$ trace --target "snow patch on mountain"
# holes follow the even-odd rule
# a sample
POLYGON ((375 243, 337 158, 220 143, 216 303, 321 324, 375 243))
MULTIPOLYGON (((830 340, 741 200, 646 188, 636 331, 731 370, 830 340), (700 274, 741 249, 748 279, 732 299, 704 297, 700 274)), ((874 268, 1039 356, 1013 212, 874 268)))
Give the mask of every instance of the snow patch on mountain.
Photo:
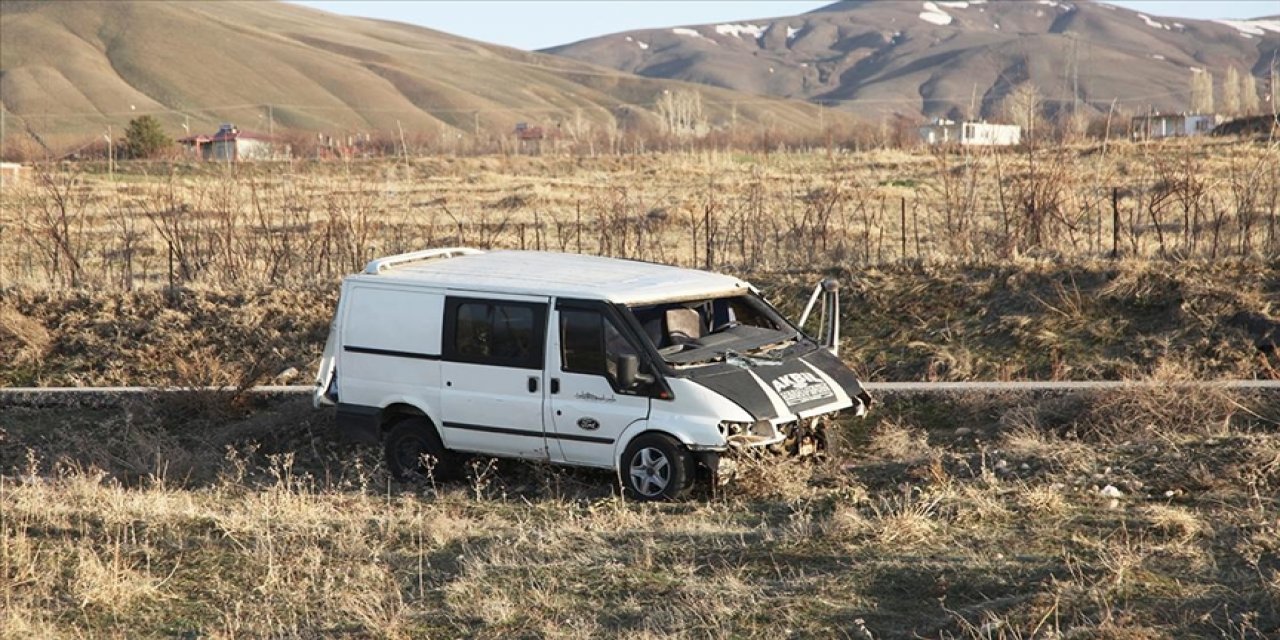
POLYGON ((762 37, 768 27, 762 25, 748 24, 719 24, 713 28, 719 35, 727 35, 740 37, 744 35, 750 35, 753 39, 758 39, 762 37))
POLYGON ((714 42, 696 30, 689 28, 678 27, 670 29, 672 33, 678 35, 690 37, 692 38, 706 40, 713 43, 714 42))
POLYGON ((924 10, 919 15, 920 19, 935 25, 944 26, 951 24, 953 18, 932 1, 922 3, 924 10))
POLYGON ((1216 20, 1214 21, 1237 29, 1241 34, 1251 36, 1265 36, 1267 31, 1280 33, 1280 20, 1268 19, 1259 19, 1257 20, 1216 20))

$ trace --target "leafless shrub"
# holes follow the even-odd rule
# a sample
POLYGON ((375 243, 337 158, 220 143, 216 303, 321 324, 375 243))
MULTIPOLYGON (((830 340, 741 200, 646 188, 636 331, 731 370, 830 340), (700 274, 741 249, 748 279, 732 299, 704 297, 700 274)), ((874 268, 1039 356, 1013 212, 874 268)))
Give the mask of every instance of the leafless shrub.
POLYGON ((764 155, 714 150, 574 160, 560 156, 295 163, 267 165, 127 165, 130 179, 111 182, 72 167, 46 169, 42 183, 19 191, 0 219, 0 229, 19 229, 18 234, 0 234, 0 272, 69 288, 76 282, 113 286, 246 283, 281 285, 326 281, 359 268, 373 256, 439 244, 467 244, 490 248, 550 248, 719 269, 766 271, 872 266, 902 261, 986 263, 1029 255, 1089 259, 1110 255, 1113 248, 1130 258, 1195 259, 1273 255, 1280 245, 1276 232, 1280 195, 1279 147, 1229 147, 1229 155, 1187 141, 1162 146, 1121 144, 1106 152, 1091 147, 1025 147, 1019 151, 841 152, 764 155))
POLYGON ((87 235, 89 195, 82 176, 73 166, 68 170, 60 170, 50 165, 42 164, 36 166, 35 179, 37 189, 27 194, 24 209, 29 215, 19 220, 24 238, 33 244, 47 260, 45 265, 47 277, 65 287, 78 287, 83 284, 85 259, 89 249, 89 239, 87 235))

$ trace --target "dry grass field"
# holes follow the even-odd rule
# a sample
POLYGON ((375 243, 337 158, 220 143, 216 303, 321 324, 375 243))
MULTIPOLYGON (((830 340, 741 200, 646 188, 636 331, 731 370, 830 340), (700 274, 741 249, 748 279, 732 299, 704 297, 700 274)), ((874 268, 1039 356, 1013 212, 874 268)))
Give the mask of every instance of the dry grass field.
MULTIPOLYGON (((1035 261, 984 266, 900 265, 842 271, 844 318, 842 356, 870 380, 1109 380, 1170 376, 1191 379, 1274 378, 1280 368, 1273 345, 1280 341, 1276 302, 1280 295, 1280 271, 1275 263, 1230 259, 1217 264, 1169 264, 1156 261, 1097 262, 1067 266, 1035 261)), ((171 295, 163 289, 111 292, 14 288, 0 292, 0 384, 11 386, 105 386, 128 385, 198 386, 308 383, 320 357, 337 293, 335 284, 180 288, 171 295)), ((794 318, 819 273, 788 275, 764 274, 753 279, 763 292, 794 318)))
POLYGON ((331 417, 295 400, 240 408, 221 397, 186 395, 163 401, 89 407, 3 408, 0 479, 0 635, 7 637, 419 637, 1097 638, 1268 638, 1280 632, 1280 411, 1273 398, 1214 392, 1192 394, 1173 388, 1069 396, 899 397, 880 407, 868 421, 844 425, 841 453, 822 464, 762 461, 739 484, 674 505, 625 503, 608 489, 610 476, 513 463, 478 463, 465 484, 411 487, 390 481, 374 449, 340 447, 333 440, 331 417))
POLYGON ((845 282, 847 357, 870 379, 1124 379, 1175 369, 1195 377, 1273 377, 1276 362, 1263 352, 1280 340, 1277 310, 1280 203, 1280 144, 1264 140, 1215 140, 1141 145, 1127 143, 1057 148, 1028 153, 894 151, 749 154, 717 152, 594 157, 540 156, 441 157, 344 163, 196 164, 57 165, 40 168, 30 183, 5 190, 0 215, 0 370, 0 383, 21 385, 192 384, 296 381, 313 367, 340 279, 376 256, 448 244, 587 252, 724 270, 748 276, 791 312, 820 274, 836 274, 845 282))
POLYGON ((0 226, 0 283, 112 290, 200 284, 218 286, 330 284, 375 256, 441 245, 565 250, 724 269, 754 274, 898 264, 989 264, 1026 259, 1073 263, 1115 255, 1133 259, 1206 260, 1275 258, 1280 249, 1280 140, 1217 140, 1152 144, 1110 143, 1015 152, 932 153, 925 151, 812 152, 757 154, 718 151, 592 157, 558 156, 439 157, 342 163, 192 164, 132 164, 113 172, 100 165, 41 166, 29 184, 5 191, 0 226))
POLYGON ((135 401, 0 408, 0 637, 411 637, 1268 638, 1280 635, 1280 407, 1274 396, 1181 388, 1187 379, 1275 377, 1280 326, 1280 149, 1272 142, 1239 140, 1151 145, 1112 144, 1018 153, 678 153, 599 158, 535 157, 432 158, 340 164, 56 166, 3 196, 0 212, 0 385, 228 385, 227 392, 187 391, 135 401), (748 275, 782 308, 794 313, 816 276, 835 273, 845 282, 845 356, 866 378, 880 380, 1153 379, 1167 386, 1071 395, 895 396, 874 407, 870 419, 842 424, 837 452, 821 463, 758 461, 739 482, 679 504, 635 505, 614 496, 608 475, 483 460, 460 485, 403 485, 390 481, 376 450, 338 444, 330 415, 299 401, 255 400, 236 391, 245 384, 306 382, 322 345, 340 277, 377 255, 450 244, 580 251, 721 269, 748 275))

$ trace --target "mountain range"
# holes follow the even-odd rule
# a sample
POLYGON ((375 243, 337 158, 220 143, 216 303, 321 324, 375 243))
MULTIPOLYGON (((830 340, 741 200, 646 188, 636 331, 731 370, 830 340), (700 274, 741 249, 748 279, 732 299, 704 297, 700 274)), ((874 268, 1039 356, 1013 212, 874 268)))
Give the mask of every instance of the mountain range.
POLYGON ((671 98, 695 96, 700 132, 739 126, 811 135, 830 125, 878 121, 887 115, 999 118, 1002 101, 1020 84, 1037 86, 1048 110, 1184 110, 1189 107, 1191 75, 1207 71, 1216 76, 1220 97, 1229 67, 1251 76, 1264 98, 1280 52, 1280 17, 1215 21, 1165 18, 1088 0, 948 1, 845 0, 802 15, 623 32, 534 52, 492 45, 409 24, 343 16, 283 2, 155 2, 143 0, 51 2, 8 0, 0 2, 0 119, 6 144, 22 138, 55 151, 101 138, 107 126, 118 128, 140 114, 154 114, 173 136, 211 132, 224 121, 248 131, 341 135, 365 133, 438 141, 510 135, 521 122, 578 135, 687 124, 689 103, 673 106, 671 98))
POLYGON ((137 114, 155 114, 172 136, 212 132, 224 121, 258 133, 323 132, 333 135, 367 132, 430 139, 510 135, 517 123, 574 129, 657 126, 664 97, 696 91, 708 127, 734 121, 798 132, 818 130, 817 108, 808 103, 743 94, 732 90, 635 75, 562 57, 491 45, 408 24, 343 16, 282 2, 0 1, 0 107, 5 115, 6 141, 26 136, 52 150, 101 138, 108 124, 117 132, 137 114))
POLYGON ((1217 79, 1219 96, 1226 95, 1222 85, 1229 67, 1254 75, 1263 95, 1280 47, 1280 16, 1243 21, 1212 21, 1162 17, 1089 0, 924 1, 846 0, 800 15, 726 23, 621 32, 544 50, 649 77, 683 80, 765 95, 808 100, 871 115, 894 114, 963 117, 998 117, 1002 100, 1019 84, 1030 82, 1040 90, 1050 111, 1070 107, 1105 113, 1113 102, 1129 111, 1189 109, 1191 73, 1209 70, 1217 79))

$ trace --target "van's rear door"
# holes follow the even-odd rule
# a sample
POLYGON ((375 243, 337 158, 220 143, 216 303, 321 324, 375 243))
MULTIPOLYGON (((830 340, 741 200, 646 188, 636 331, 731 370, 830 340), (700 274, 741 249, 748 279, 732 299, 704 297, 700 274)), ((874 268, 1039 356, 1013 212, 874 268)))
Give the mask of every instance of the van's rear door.
POLYGON ((446 447, 456 450, 530 459, 548 459, 548 451, 544 428, 543 411, 546 391, 544 365, 549 297, 458 292, 449 294, 445 300, 442 342, 440 403, 442 416, 442 438, 446 447))
POLYGON ((333 406, 337 403, 337 383, 335 374, 336 366, 336 352, 338 340, 339 317, 335 314, 331 324, 328 336, 314 382, 313 397, 313 406, 317 408, 333 406))

